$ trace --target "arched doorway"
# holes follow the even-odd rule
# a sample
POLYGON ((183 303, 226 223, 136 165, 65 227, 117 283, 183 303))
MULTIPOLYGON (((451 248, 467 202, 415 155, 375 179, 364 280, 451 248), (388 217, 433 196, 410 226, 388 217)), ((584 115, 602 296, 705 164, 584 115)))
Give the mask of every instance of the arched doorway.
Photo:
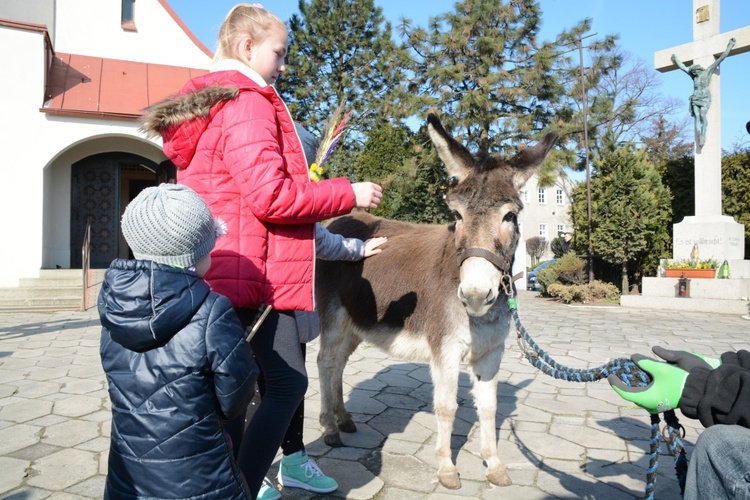
POLYGON ((82 246, 87 223, 91 223, 90 267, 95 268, 107 268, 115 258, 129 258, 129 250, 121 235, 119 224, 122 212, 129 202, 143 189, 164 182, 175 182, 175 167, 169 160, 158 164, 144 157, 130 153, 120 152, 111 152, 89 156, 73 164, 71 170, 71 211, 70 228, 71 268, 82 268, 82 246))

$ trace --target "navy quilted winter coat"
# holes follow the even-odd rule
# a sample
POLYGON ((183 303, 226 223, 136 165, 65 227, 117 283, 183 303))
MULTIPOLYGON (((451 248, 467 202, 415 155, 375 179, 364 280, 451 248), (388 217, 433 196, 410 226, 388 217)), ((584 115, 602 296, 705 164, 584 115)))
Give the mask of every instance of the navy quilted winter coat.
POLYGON ((254 391, 257 368, 239 322, 227 298, 211 291, 207 283, 195 273, 149 261, 115 260, 107 271, 98 302, 102 331, 100 352, 109 387, 112 410, 111 440, 105 498, 151 498, 244 499, 249 497, 239 469, 233 461, 231 447, 221 423, 243 412, 254 391))

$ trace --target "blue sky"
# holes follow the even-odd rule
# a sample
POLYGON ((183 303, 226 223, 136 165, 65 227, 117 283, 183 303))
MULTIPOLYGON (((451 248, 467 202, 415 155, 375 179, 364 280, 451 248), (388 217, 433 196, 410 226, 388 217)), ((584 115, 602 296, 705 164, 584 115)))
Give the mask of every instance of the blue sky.
MULTIPOLYGON (((593 18, 592 34, 620 34, 619 44, 634 57, 644 60, 648 67, 653 67, 653 53, 692 41, 692 0, 541 0, 542 18, 541 40, 552 40, 557 33, 585 18, 593 18)), ((745 125, 750 119, 750 52, 729 57, 721 64, 722 147, 729 150, 736 143, 750 144, 750 137, 745 130, 745 125)), ((169 3, 192 31, 209 49, 214 50, 218 30, 226 14, 237 1, 217 0, 208 1, 185 0, 170 0, 169 3)), ((414 23, 425 27, 429 17, 452 10, 455 0, 375 0, 376 5, 381 7, 386 18, 395 26, 402 17, 410 18, 414 23)), ((721 31, 725 32, 750 25, 750 10, 747 0, 721 0, 721 31)), ((682 72, 678 70, 658 75, 662 83, 661 92, 684 101, 684 116, 689 118, 688 99, 692 91, 692 80, 682 72)), ((265 0, 262 4, 285 21, 297 11, 298 0, 265 0)))

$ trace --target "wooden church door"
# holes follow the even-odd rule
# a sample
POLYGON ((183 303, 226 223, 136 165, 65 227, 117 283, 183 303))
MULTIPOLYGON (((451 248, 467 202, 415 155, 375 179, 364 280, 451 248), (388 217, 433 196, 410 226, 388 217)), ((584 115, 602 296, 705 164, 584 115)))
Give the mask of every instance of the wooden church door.
POLYGON ((72 165, 71 180, 71 222, 70 230, 71 268, 82 268, 82 248, 87 222, 91 222, 91 245, 90 264, 91 268, 107 268, 114 259, 120 256, 120 219, 123 206, 121 196, 126 197, 126 205, 142 188, 155 185, 164 178, 164 166, 137 155, 126 153, 102 153, 85 158, 72 165), (123 180, 123 174, 136 169, 148 172, 147 179, 139 181, 132 179, 123 180))

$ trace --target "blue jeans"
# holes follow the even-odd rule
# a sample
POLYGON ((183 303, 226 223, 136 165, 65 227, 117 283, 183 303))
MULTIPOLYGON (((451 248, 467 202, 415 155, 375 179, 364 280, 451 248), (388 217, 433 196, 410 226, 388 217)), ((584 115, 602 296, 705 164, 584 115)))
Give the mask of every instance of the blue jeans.
POLYGON ((750 499, 750 429, 736 425, 714 425, 704 430, 698 439, 690 459, 684 496, 685 500, 748 499, 750 499))

